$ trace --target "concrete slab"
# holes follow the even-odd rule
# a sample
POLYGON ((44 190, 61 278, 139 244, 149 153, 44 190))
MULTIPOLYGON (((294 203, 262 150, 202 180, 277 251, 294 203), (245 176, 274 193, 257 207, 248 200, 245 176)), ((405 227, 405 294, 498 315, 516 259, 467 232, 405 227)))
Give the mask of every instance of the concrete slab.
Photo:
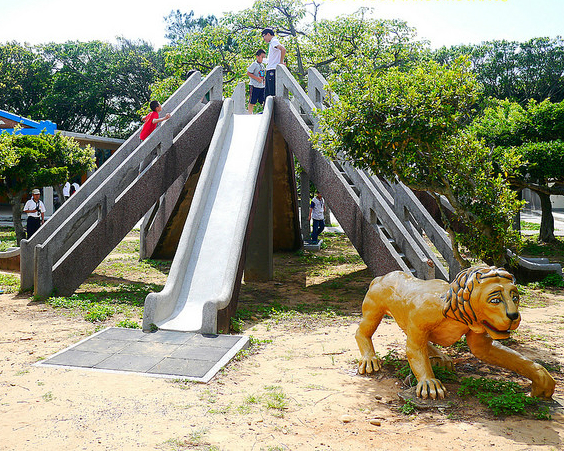
POLYGON ((314 243, 310 241, 304 241, 304 250, 315 252, 319 251, 323 242, 323 240, 319 240, 315 243, 314 243))
POLYGON ((132 373, 148 376, 170 378, 180 378, 202 382, 207 382, 241 350, 248 347, 249 338, 245 336, 206 334, 160 330, 146 334, 138 329, 108 328, 34 365, 64 368, 74 368, 121 373, 132 373))

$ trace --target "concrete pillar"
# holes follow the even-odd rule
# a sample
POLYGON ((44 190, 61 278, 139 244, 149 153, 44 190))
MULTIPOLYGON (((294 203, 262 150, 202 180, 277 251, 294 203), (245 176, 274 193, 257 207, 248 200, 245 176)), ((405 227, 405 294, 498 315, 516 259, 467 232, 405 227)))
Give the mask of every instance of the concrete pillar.
POLYGON ((310 221, 308 220, 309 212, 310 201, 309 196, 309 186, 310 182, 308 174, 303 170, 300 174, 300 200, 301 222, 302 240, 310 240, 310 221))
POLYGON ((45 206, 46 211, 44 216, 48 217, 52 216, 54 212, 54 206, 53 195, 54 191, 53 187, 43 187, 43 202, 45 206))
POLYGON ((254 214, 252 228, 247 244, 244 274, 245 281, 267 281, 273 279, 273 206, 272 202, 273 186, 273 169, 272 146, 272 138, 269 141, 264 171, 259 187, 256 209, 254 214))

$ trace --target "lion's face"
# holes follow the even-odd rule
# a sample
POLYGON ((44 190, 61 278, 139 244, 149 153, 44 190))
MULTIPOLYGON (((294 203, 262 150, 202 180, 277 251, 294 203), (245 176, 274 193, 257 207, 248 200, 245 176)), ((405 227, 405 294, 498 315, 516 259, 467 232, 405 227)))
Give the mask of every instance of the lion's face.
POLYGON ((520 315, 518 310, 519 298, 517 287, 510 281, 505 278, 498 277, 494 277, 481 281, 474 289, 471 299, 472 306, 476 314, 477 320, 470 325, 470 329, 479 333, 486 332, 494 339, 504 339, 509 337, 509 331, 518 328, 520 321, 520 315))
POLYGON ((504 339, 509 337, 509 332, 517 328, 520 322, 520 315, 518 310, 519 298, 518 290, 514 283, 513 276, 502 268, 488 267, 474 267, 459 273, 451 285, 451 289, 446 297, 444 314, 468 325, 471 330, 477 333, 487 333, 494 339, 504 339))

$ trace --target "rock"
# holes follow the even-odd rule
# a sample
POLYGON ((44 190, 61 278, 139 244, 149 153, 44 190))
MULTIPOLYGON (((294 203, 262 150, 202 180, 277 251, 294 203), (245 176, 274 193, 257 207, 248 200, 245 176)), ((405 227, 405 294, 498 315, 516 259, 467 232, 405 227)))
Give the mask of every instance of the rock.
POLYGON ((347 414, 345 414, 340 417, 340 421, 343 423, 349 423, 353 421, 353 417, 347 414))
POLYGON ((377 426, 381 426, 381 421, 378 419, 370 419, 369 422, 371 425, 377 426))

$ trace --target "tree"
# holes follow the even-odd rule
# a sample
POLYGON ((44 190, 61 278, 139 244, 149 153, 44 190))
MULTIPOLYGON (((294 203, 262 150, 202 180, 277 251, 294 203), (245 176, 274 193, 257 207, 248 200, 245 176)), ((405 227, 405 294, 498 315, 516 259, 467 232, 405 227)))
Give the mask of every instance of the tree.
POLYGON ((334 73, 340 82, 346 84, 348 73, 354 74, 360 70, 370 71, 405 65, 412 61, 419 59, 424 43, 415 41, 415 30, 400 21, 384 21, 367 18, 369 10, 363 7, 356 13, 331 20, 317 21, 316 13, 323 3, 309 3, 299 0, 257 0, 252 7, 235 13, 228 13, 215 25, 211 24, 203 28, 193 27, 177 45, 166 49, 167 69, 175 74, 174 78, 160 80, 151 88, 163 98, 182 83, 189 71, 195 69, 207 74, 215 66, 224 67, 225 90, 229 93, 238 82, 247 81, 246 68, 251 63, 258 48, 266 48, 259 32, 266 26, 272 27, 281 38, 287 50, 287 66, 304 86, 308 67, 315 67, 328 77, 334 73))
POLYGON ((448 48, 444 47, 433 53, 433 58, 442 63, 449 63, 459 56, 464 55, 469 57, 478 79, 484 86, 484 95, 500 99, 509 99, 525 105, 531 98, 540 102, 549 97, 556 103, 564 99, 564 81, 562 77, 564 70, 564 41, 561 37, 551 38, 545 37, 532 39, 521 43, 514 41, 491 41, 476 45, 461 45, 448 48))
POLYGON ((512 185, 518 189, 529 188, 540 197, 542 214, 539 240, 545 242, 554 241, 554 220, 550 195, 564 195, 564 101, 553 103, 548 100, 539 103, 532 99, 524 108, 516 102, 505 101, 492 101, 492 105, 485 109, 483 115, 474 122, 473 127, 477 136, 485 141, 500 162, 509 155, 517 154, 520 158, 519 163, 514 172, 506 174, 512 185))
POLYGON ((52 82, 52 64, 44 60, 38 52, 28 45, 20 45, 17 41, 0 45, 0 108, 22 116, 34 119, 43 119, 39 104, 52 82))
POLYGON ((193 10, 188 13, 183 13, 179 10, 172 11, 169 15, 164 18, 167 25, 165 37, 169 40, 172 45, 176 45, 180 43, 191 33, 201 31, 207 26, 216 26, 219 24, 217 18, 213 15, 208 15, 207 17, 201 16, 198 18, 194 18, 194 12, 193 10))
POLYGON ((470 264, 459 252, 460 246, 465 246, 472 255, 490 264, 501 265, 506 264, 506 249, 519 246, 519 236, 511 230, 512 222, 521 205, 503 177, 496 174, 493 160, 488 148, 466 130, 481 90, 465 59, 457 59, 448 68, 433 61, 423 62, 408 70, 392 68, 384 72, 359 74, 354 85, 350 84, 339 92, 340 101, 321 113, 321 124, 324 131, 315 137, 315 144, 332 158, 344 159, 361 169, 368 169, 391 179, 397 178, 411 188, 431 192, 441 209, 440 195, 450 202, 466 231, 457 234, 445 213, 443 218, 452 243, 455 256, 464 268, 470 264))
POLYGON ((23 135, 16 132, 12 134, 4 131, 0 136, 0 154, 2 161, 0 165, 0 194, 7 195, 11 205, 15 231, 18 245, 25 236, 21 220, 22 210, 22 198, 34 188, 45 186, 52 186, 62 184, 71 177, 78 175, 94 168, 95 164, 94 150, 89 146, 83 149, 78 144, 73 138, 63 136, 59 133, 52 135, 41 134, 37 136, 23 135))
POLYGON ((40 47, 41 55, 56 68, 50 88, 39 105, 44 116, 57 123, 58 128, 75 132, 97 134, 118 137, 127 137, 139 126, 140 118, 137 112, 150 100, 150 86, 162 73, 164 65, 161 54, 154 51, 151 46, 143 41, 135 42, 120 38, 117 45, 98 41, 84 42, 68 42, 61 44, 51 43, 40 47))

